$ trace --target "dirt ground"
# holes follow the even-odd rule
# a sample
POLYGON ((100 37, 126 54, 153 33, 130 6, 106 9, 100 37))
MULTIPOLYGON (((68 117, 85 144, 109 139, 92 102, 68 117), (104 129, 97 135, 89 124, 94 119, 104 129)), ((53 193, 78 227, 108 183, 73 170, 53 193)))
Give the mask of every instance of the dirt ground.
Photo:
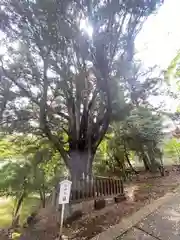
POLYGON ((95 211, 83 217, 79 220, 73 223, 70 228, 66 230, 67 234, 72 239, 82 240, 86 240, 90 239, 94 236, 112 226, 120 222, 121 218, 128 216, 137 211, 142 207, 149 203, 153 200, 158 198, 164 195, 168 192, 176 188, 180 183, 180 172, 175 168, 169 168, 169 176, 162 177, 158 176, 153 176, 149 174, 141 174, 138 179, 134 178, 134 180, 130 183, 125 185, 125 189, 127 200, 120 203, 109 206, 99 211, 95 211))
MULTIPOLYGON (((140 208, 149 203, 153 200, 158 198, 164 195, 168 192, 176 188, 180 183, 180 171, 175 167, 168 167, 169 175, 162 177, 155 175, 153 176, 149 174, 141 173, 137 179, 136 177, 129 183, 125 183, 125 189, 127 200, 117 204, 110 205, 103 209, 98 211, 94 211, 88 214, 84 215, 78 220, 75 221, 70 225, 66 228, 64 228, 64 234, 68 236, 70 240, 71 239, 82 240, 86 240, 90 239, 94 236, 112 226, 120 222, 121 218, 131 215, 134 212, 139 210, 140 208)), ((52 220, 44 229, 40 229, 35 226, 30 229, 26 231, 20 239, 23 240, 52 240, 56 238, 58 230, 58 226, 50 223, 54 222, 52 220)))

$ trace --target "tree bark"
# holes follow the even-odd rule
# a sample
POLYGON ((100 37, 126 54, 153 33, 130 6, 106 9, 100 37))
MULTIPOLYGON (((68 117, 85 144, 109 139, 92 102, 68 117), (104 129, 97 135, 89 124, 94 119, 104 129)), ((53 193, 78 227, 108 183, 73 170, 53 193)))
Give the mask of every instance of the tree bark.
POLYGON ((25 197, 26 196, 25 191, 23 191, 20 197, 17 202, 17 203, 13 217, 12 223, 12 227, 16 227, 16 224, 17 226, 19 219, 19 215, 18 217, 20 209, 22 205, 23 201, 25 197))
POLYGON ((52 206, 56 206, 57 194, 57 187, 54 187, 52 193, 52 201, 51 202, 52 206))
POLYGON ((135 170, 130 161, 126 147, 126 144, 124 140, 124 146, 125 156, 129 166, 134 173, 137 174, 139 173, 135 170))
POLYGON ((19 199, 18 198, 16 209, 14 215, 15 218, 18 214, 22 204, 25 196, 25 192, 23 192, 19 199))
POLYGON ((150 161, 150 171, 153 173, 157 171, 158 167, 158 165, 154 155, 153 149, 148 149, 148 154, 150 161))
POLYGON ((161 176, 165 176, 165 171, 163 161, 163 154, 161 150, 159 150, 158 154, 159 152, 158 156, 159 155, 160 164, 159 165, 159 169, 161 176))
POLYGON ((94 156, 93 154, 88 152, 89 151, 85 151, 73 150, 75 151, 71 151, 69 155, 70 157, 67 163, 67 165, 68 167, 72 178, 78 179, 87 177, 87 176, 91 177, 92 175, 92 164, 94 156))
POLYGON ((132 171, 136 174, 138 174, 138 173, 134 168, 131 163, 129 157, 127 153, 125 153, 126 159, 128 164, 132 171))
POLYGON ((122 176, 120 176, 124 178, 124 182, 125 181, 128 179, 125 169, 124 162, 125 161, 121 162, 118 157, 114 155, 114 159, 115 159, 121 171, 122 176))
POLYGON ((146 171, 150 171, 149 161, 147 155, 146 157, 146 152, 145 154, 143 150, 142 152, 142 160, 146 171))
POLYGON ((46 202, 45 193, 44 189, 39 189, 40 196, 42 207, 43 208, 45 208, 46 202))

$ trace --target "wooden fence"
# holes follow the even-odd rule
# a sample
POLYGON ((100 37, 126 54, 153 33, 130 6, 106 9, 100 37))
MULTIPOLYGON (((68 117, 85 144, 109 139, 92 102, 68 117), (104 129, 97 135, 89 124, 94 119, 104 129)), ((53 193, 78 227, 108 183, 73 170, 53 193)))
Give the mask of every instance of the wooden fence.
POLYGON ((110 196, 115 196, 120 195, 124 193, 123 183, 122 180, 118 179, 110 178, 98 177, 94 177, 96 178, 88 179, 83 179, 81 180, 73 179, 72 184, 71 194, 70 198, 70 202, 79 202, 88 200, 93 199, 99 199, 110 196))
MULTIPOLYGON (((72 186, 71 190, 70 201, 73 205, 73 203, 78 203, 83 201, 102 199, 106 197, 112 197, 120 195, 123 195, 124 193, 123 181, 120 179, 114 178, 98 177, 94 177, 91 179, 75 179, 71 180, 70 178, 68 179, 72 181, 72 186)), ((59 183, 50 194, 48 198, 47 196, 46 203, 50 203, 54 206, 58 206, 59 187, 59 183)), ((60 181, 64 180, 64 178, 63 177, 60 181)))

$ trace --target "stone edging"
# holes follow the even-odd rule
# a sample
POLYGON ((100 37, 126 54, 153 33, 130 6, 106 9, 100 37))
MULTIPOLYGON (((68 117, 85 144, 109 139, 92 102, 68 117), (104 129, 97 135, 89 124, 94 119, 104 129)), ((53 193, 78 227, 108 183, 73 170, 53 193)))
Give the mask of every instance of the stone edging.
POLYGON ((159 207, 163 204, 167 202, 170 198, 174 197, 180 190, 180 187, 178 187, 172 192, 170 192, 161 197, 156 200, 152 201, 149 205, 145 206, 138 211, 136 212, 132 215, 128 217, 122 219, 119 224, 117 224, 103 232, 91 239, 92 240, 111 240, 115 239, 127 231, 143 219, 153 212, 159 207))

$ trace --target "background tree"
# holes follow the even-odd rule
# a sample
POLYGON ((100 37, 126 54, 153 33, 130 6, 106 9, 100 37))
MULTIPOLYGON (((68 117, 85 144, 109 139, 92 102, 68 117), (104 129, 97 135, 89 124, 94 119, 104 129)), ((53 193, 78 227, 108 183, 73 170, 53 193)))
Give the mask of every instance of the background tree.
POLYGON ((154 11, 160 2, 155 0, 145 1, 104 1, 98 0, 82 1, 60 1, 40 0, 32 1, 2 0, 1 5, 1 27, 5 37, 4 45, 7 49, 7 56, 1 56, 1 124, 6 131, 25 132, 40 135, 48 139, 60 153, 72 176, 82 176, 82 174, 91 174, 94 155, 106 132, 111 120, 113 97, 111 87, 117 84, 114 75, 122 70, 118 68, 119 61, 130 62, 133 54, 133 42, 147 17, 154 11))
POLYGON ((177 138, 173 137, 175 138, 172 138, 165 142, 164 147, 164 151, 167 156, 173 158, 171 159, 175 159, 175 160, 178 164, 180 161, 180 143, 177 138))
MULTIPOLYGON (((123 150, 125 155, 125 158, 130 166, 130 161, 128 157, 130 151, 135 151, 138 156, 143 160, 144 165, 146 169, 152 171, 153 167, 156 168, 161 165, 161 160, 158 165, 158 163, 156 159, 157 157, 160 159, 160 155, 158 156, 158 149, 158 144, 160 143, 163 136, 162 131, 162 124, 161 119, 158 115, 154 115, 148 110, 143 108, 139 108, 134 110, 130 116, 126 118, 126 121, 119 124, 115 126, 115 132, 114 140, 116 144, 120 143, 119 144, 123 150)), ((115 147, 119 150, 120 147, 115 147)))
POLYGON ((180 110, 178 100, 179 102, 180 97, 179 93, 180 87, 180 66, 180 52, 178 52, 176 56, 173 58, 164 74, 166 82, 168 82, 169 86, 169 88, 171 88, 173 84, 173 90, 171 95, 174 99, 176 104, 177 104, 177 108, 175 112, 171 113, 169 113, 169 116, 173 122, 176 127, 176 128, 173 132, 174 137, 175 137, 179 138, 180 134, 179 123, 180 125, 180 110))
POLYGON ((125 66, 126 70, 124 71, 124 75, 121 79, 121 86, 125 92, 125 99, 131 103, 131 109, 128 114, 125 115, 125 119, 114 125, 114 142, 118 143, 121 148, 125 150, 126 154, 126 158, 129 163, 128 155, 128 151, 135 151, 139 158, 143 160, 146 170, 152 170, 153 166, 155 167, 162 165, 161 156, 160 152, 159 145, 162 140, 163 136, 162 129, 163 131, 162 107, 160 103, 157 107, 152 106, 151 101, 152 98, 158 96, 162 96, 167 93, 167 90, 164 90, 162 78, 158 77, 152 77, 152 73, 155 67, 148 70, 143 70, 142 63, 132 60, 130 64, 125 66), (158 157, 160 161, 158 165, 157 161, 154 159, 158 157))
POLYGON ((27 174, 29 171, 29 169, 27 165, 25 165, 17 163, 9 163, 5 165, 0 169, 0 184, 1 188, 0 193, 1 196, 12 197, 16 198, 15 199, 15 204, 13 214, 13 222, 17 223, 17 219, 19 215, 19 211, 24 200, 27 196, 30 186, 29 179, 27 178, 27 174))
POLYGON ((167 95, 167 88, 164 88, 164 82, 162 78, 158 77, 152 77, 152 72, 157 68, 155 67, 144 71, 140 61, 132 61, 123 67, 121 67, 124 71, 120 78, 118 71, 116 77, 119 76, 120 79, 119 84, 119 89, 117 88, 113 91, 116 101, 114 101, 112 119, 112 124, 110 125, 109 132, 111 132, 109 140, 104 140, 99 149, 97 155, 103 159, 99 162, 101 170, 113 169, 121 169, 123 175, 126 175, 127 165, 134 173, 136 171, 131 163, 131 155, 134 154, 138 156, 140 161, 143 161, 146 170, 151 171, 162 170, 163 163, 162 162, 162 152, 159 148, 164 137, 163 131, 164 125, 164 115, 161 103, 155 107, 151 104, 151 99, 157 96, 162 96, 167 95), (102 157, 106 156, 106 160, 102 157), (121 108, 123 105, 123 111, 121 108), (106 148, 106 154, 104 153, 106 148))
POLYGON ((18 136, 16 137, 9 137, 3 140, 1 140, 0 147, 1 152, 0 156, 4 158, 4 163, 0 170, 0 195, 2 196, 11 197, 15 199, 14 209, 13 216, 13 223, 17 224, 19 218, 21 206, 26 198, 33 194, 39 194, 39 198, 41 202, 41 206, 45 207, 47 196, 51 193, 54 186, 56 186, 59 181, 59 177, 63 174, 63 167, 59 161, 60 157, 59 153, 50 148, 49 144, 47 144, 47 141, 43 142, 42 140, 38 141, 38 139, 33 137, 18 136), (6 144, 7 149, 3 149, 6 144))

